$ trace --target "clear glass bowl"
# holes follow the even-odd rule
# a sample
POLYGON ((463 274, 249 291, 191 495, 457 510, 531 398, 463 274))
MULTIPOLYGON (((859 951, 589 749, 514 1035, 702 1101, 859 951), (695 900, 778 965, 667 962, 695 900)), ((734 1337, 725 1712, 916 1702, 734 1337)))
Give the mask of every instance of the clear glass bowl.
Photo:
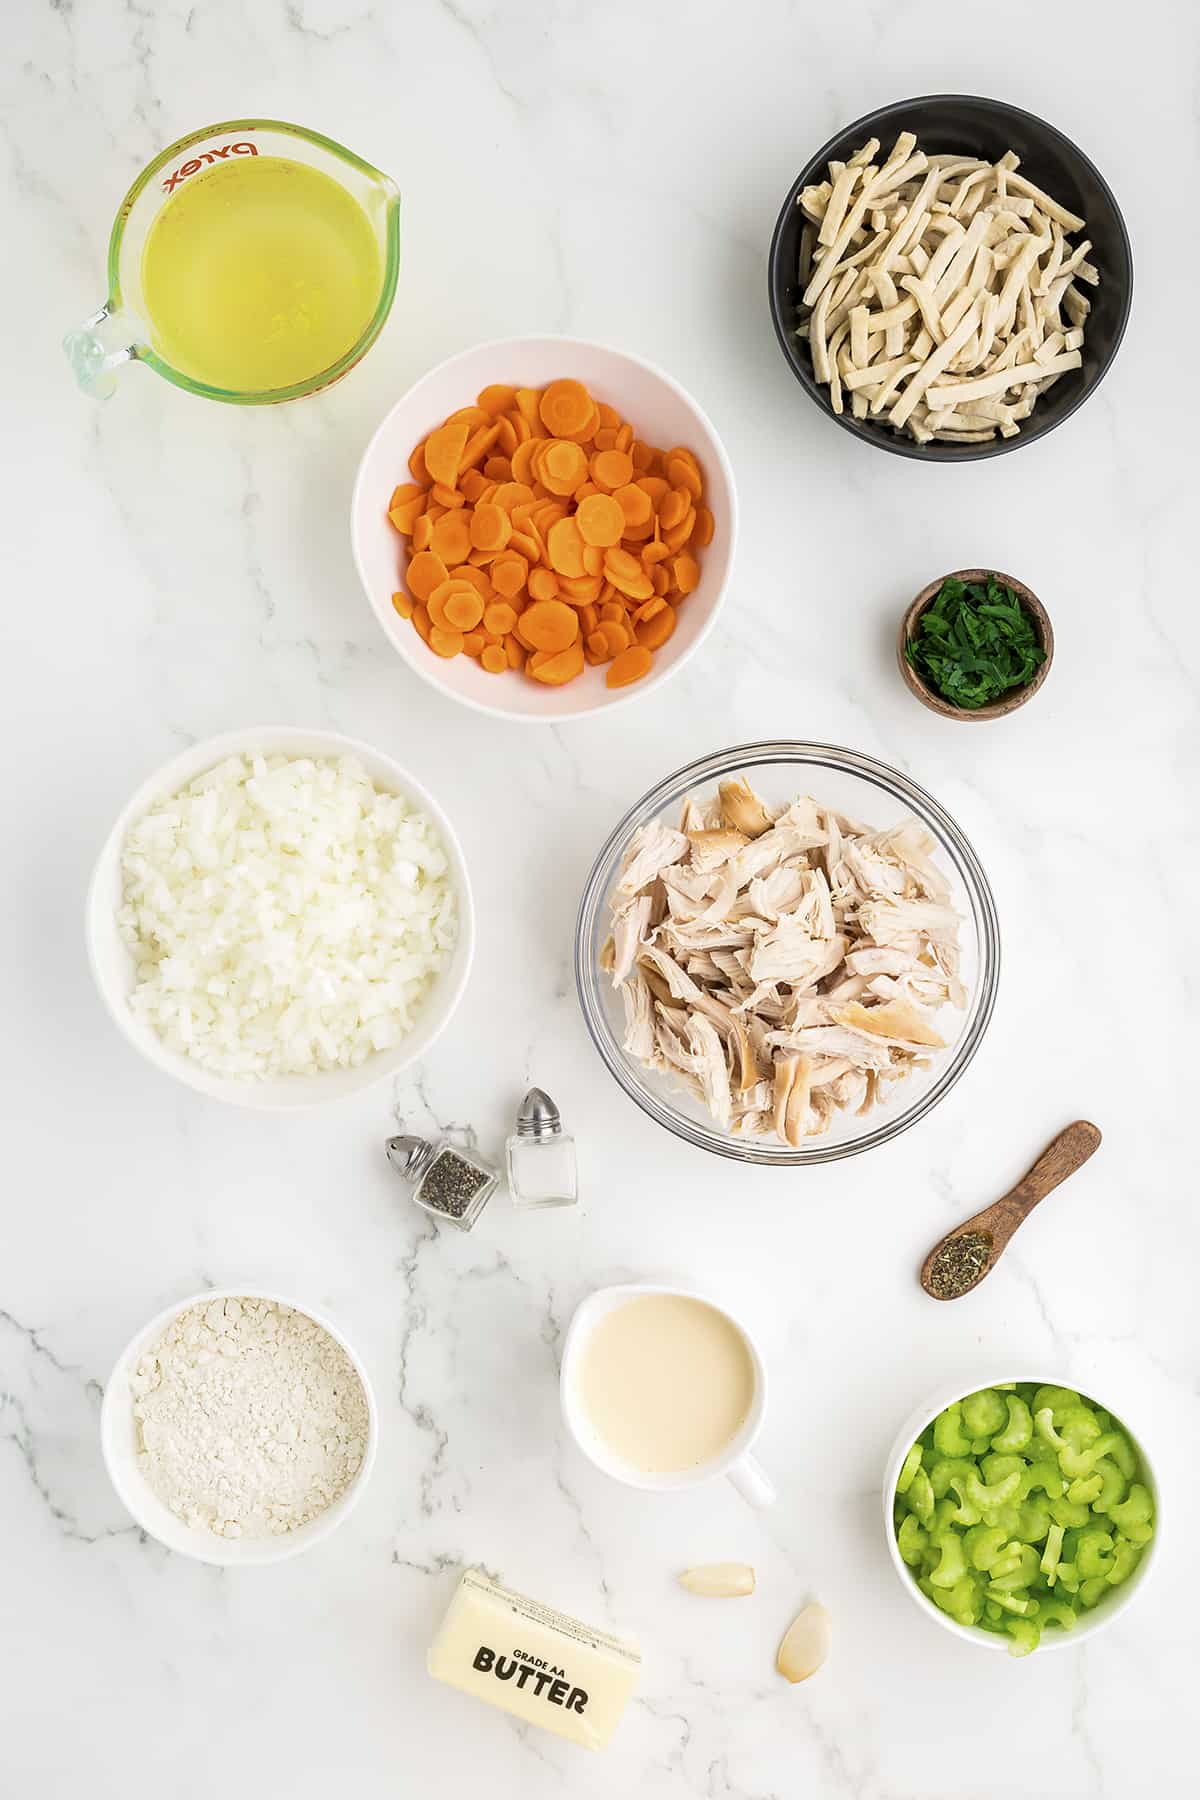
POLYGON ((634 805, 613 830, 596 859, 584 890, 576 928, 575 963, 578 994, 587 1028, 607 1068, 631 1099, 656 1122, 692 1145, 741 1162, 786 1166, 826 1163, 883 1145, 928 1114, 962 1075, 981 1042, 994 1008, 1000 964, 999 928, 993 896, 979 860, 960 828, 932 796, 903 774, 867 756, 837 746, 775 740, 736 746, 691 763, 668 776, 634 805), (712 1123, 700 1102, 659 1072, 642 1068, 623 1051, 624 1012, 620 994, 599 966, 601 949, 609 933, 609 901, 628 839, 636 828, 659 817, 674 826, 685 795, 709 796, 722 779, 743 774, 768 803, 781 805, 805 792, 874 829, 886 829, 910 814, 920 820, 937 842, 936 860, 951 883, 953 903, 961 915, 962 978, 969 998, 961 1016, 947 1008, 937 1023, 944 1029, 959 1019, 958 1037, 923 1070, 916 1070, 868 1115, 836 1118, 825 1135, 797 1149, 768 1139, 733 1136, 712 1123))

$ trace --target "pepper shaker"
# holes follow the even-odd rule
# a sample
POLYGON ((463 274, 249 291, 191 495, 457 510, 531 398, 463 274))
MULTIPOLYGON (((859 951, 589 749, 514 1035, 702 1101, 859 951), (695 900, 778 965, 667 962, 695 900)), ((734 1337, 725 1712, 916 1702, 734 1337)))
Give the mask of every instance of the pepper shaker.
POLYGON ((498 1173, 472 1153, 461 1150, 445 1141, 434 1143, 417 1136, 399 1135, 388 1139, 386 1148, 389 1161, 408 1182, 415 1184, 410 1197, 417 1206, 440 1221, 466 1231, 471 1230, 498 1184, 498 1173))
POLYGON ((575 1140, 563 1131, 559 1111, 545 1091, 535 1087, 527 1093, 518 1112, 515 1129, 506 1144, 506 1165, 508 1181, 514 1206, 520 1209, 572 1205, 578 1200, 575 1140))

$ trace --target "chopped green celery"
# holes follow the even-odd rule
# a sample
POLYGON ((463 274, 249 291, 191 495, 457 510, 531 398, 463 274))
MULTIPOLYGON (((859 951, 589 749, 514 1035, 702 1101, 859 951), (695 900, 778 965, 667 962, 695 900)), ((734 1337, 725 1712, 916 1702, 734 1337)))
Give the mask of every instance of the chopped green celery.
POLYGON ((1092 1511, 1097 1512, 1107 1512, 1111 1506, 1121 1501, 1127 1493, 1128 1485, 1126 1477, 1114 1459, 1104 1456, 1095 1466, 1094 1473, 1101 1478, 1101 1490, 1092 1502, 1092 1511))
POLYGON ((986 1524, 995 1524, 999 1522, 994 1515, 997 1510, 1014 1501, 1022 1480, 1019 1470, 1013 1472, 994 1484, 986 1484, 974 1473, 967 1476, 965 1484, 965 1496, 980 1512, 986 1524))
MULTIPOLYGON (((1024 1458, 1014 1453, 1006 1454, 993 1452, 983 1457, 979 1467, 984 1480, 990 1484, 1002 1480, 1015 1471, 1023 1478, 1027 1466, 1024 1458)), ((1023 1498, 1023 1480, 1018 1488, 1017 1497, 1023 1498)))
POLYGON ((934 1533, 931 1539, 932 1545, 941 1552, 937 1566, 930 1572, 930 1579, 934 1587, 942 1589, 952 1588, 968 1573, 964 1556, 962 1536, 947 1528, 934 1533))
POLYGON ((1016 1503, 994 1508, 985 1523, 1004 1530, 1008 1538, 1020 1537, 1021 1507, 1016 1503))
POLYGON ((1005 1621, 1005 1627, 1011 1639, 1009 1649, 1012 1656, 1026 1656, 1036 1649, 1040 1640, 1040 1628, 1034 1621, 1023 1618, 1011 1618, 1005 1621))
POLYGON ((982 1456, 991 1449, 991 1438, 986 1436, 971 1439, 971 1454, 977 1458, 982 1456))
POLYGON ((930 1531, 938 1531, 956 1525, 959 1504, 956 1496, 949 1494, 936 1502, 932 1521, 930 1525, 930 1531))
POLYGON ((1072 1594, 1078 1593, 1080 1582, 1077 1567, 1073 1559, 1059 1561, 1056 1572, 1056 1586, 1072 1594))
POLYGON ((1124 1535, 1134 1543, 1140 1545, 1148 1542, 1153 1533, 1153 1503, 1148 1490, 1143 1484, 1135 1482, 1131 1487, 1127 1498, 1108 1509, 1108 1516, 1124 1535))
POLYGON ((1041 1495, 1026 1501, 1019 1508, 1019 1521, 1015 1535, 1023 1541, 1033 1544, 1044 1542, 1052 1524, 1048 1503, 1041 1495))
POLYGON ((1070 1443, 1059 1453, 1059 1462, 1064 1474, 1069 1478, 1089 1477, 1100 1461, 1128 1443, 1115 1432, 1099 1435, 1080 1448, 1070 1443))
POLYGON ((928 1475, 923 1468, 918 1469, 911 1482, 906 1496, 910 1510, 921 1524, 928 1526, 934 1516, 935 1498, 928 1475))
POLYGON ((961 1404, 955 1403, 938 1415, 934 1422, 933 1433, 935 1447, 943 1457, 967 1457, 971 1447, 969 1437, 962 1431, 961 1404))
POLYGON ((967 1476, 979 1473, 974 1461, 964 1457, 951 1458, 945 1457, 935 1461, 930 1465, 928 1473, 934 1495, 939 1500, 947 1494, 953 1481, 965 1482, 967 1476))
POLYGON ((1127 1480, 1132 1482, 1138 1471, 1138 1460, 1132 1444, 1127 1435, 1122 1431, 1112 1428, 1105 1434, 1105 1440, 1110 1442, 1110 1448, 1105 1452, 1115 1461, 1127 1480))
POLYGON ((1056 1432, 1052 1409, 1048 1407, 1037 1410, 1034 1416, 1036 1435, 1047 1443, 1058 1453, 1069 1448, 1065 1440, 1056 1432))
POLYGON ((918 1442, 912 1445, 907 1454, 896 1482, 896 1493, 903 1494, 907 1491, 917 1470, 922 1466, 923 1452, 922 1445, 918 1442))
POLYGON ((1033 1436, 1033 1420, 1029 1407, 1019 1395, 1013 1393, 1006 1396, 1007 1421, 1003 1429, 992 1437, 992 1447, 995 1452, 1005 1454, 1023 1451, 1031 1444, 1033 1436))
POLYGON ((1056 1420, 1062 1435, 1073 1448, 1081 1451, 1101 1437, 1101 1429, 1093 1411, 1089 1406, 1082 1404, 1065 1411, 1061 1418, 1056 1420))
POLYGON ((1053 1587, 1062 1553, 1065 1530, 1061 1525, 1055 1524, 1050 1529, 1040 1563, 1040 1570, 1047 1579, 1048 1586, 1053 1587))
POLYGON ((1104 1577, 1093 1577, 1081 1582, 1078 1592, 1080 1604, 1087 1608, 1095 1606, 1109 1591, 1107 1582, 1104 1577))
POLYGON ((1081 1477, 1072 1481, 1067 1491, 1067 1497, 1072 1503, 1090 1505, 1099 1495, 1103 1486, 1103 1479, 1097 1472, 1085 1477, 1081 1477))
POLYGON ((1006 1549, 1008 1540, 1002 1529, 979 1524, 970 1528, 964 1535, 964 1550, 972 1567, 980 1571, 988 1571, 1006 1549))
POLYGON ((1133 1572, 1140 1558, 1141 1552, 1140 1547, 1126 1538, 1118 1536, 1113 1556, 1113 1565, 1105 1578, 1107 1585, 1116 1586, 1125 1581, 1133 1572))
POLYGON ((1051 1599, 1041 1603, 1038 1615, 1038 1623, 1043 1629, 1048 1625, 1056 1624, 1064 1630, 1072 1630, 1077 1622, 1077 1613, 1071 1605, 1061 1599, 1051 1599))
POLYGON ((1051 1499, 1061 1496, 1065 1491, 1066 1483, 1056 1461, 1046 1458, 1029 1462, 1024 1480, 1026 1497, 1039 1488, 1051 1499))
POLYGON ((1032 1399, 1032 1408, 1035 1418, 1041 1410, 1047 1409, 1051 1411, 1054 1423, 1060 1423, 1063 1415, 1070 1409, 1081 1405, 1081 1396, 1077 1391, 1052 1385, 1038 1387, 1032 1399))
POLYGON ((938 1607, 964 1625, 977 1624, 983 1609, 983 1598, 978 1578, 966 1575, 950 1589, 933 1587, 930 1596, 938 1607))
POLYGON ((1004 1426, 1007 1416, 1007 1408, 1000 1395, 992 1388, 981 1390, 966 1397, 962 1403, 962 1420, 964 1428, 973 1439, 990 1438, 1004 1426))
POLYGON ((1107 1576, 1113 1566, 1112 1552, 1116 1543, 1112 1533, 1098 1528, 1081 1531, 1076 1559, 1079 1573, 1085 1580, 1107 1576))
POLYGON ((989 1593, 998 1588, 1002 1591, 1013 1591, 1028 1587, 1038 1576, 1040 1559, 1034 1546, 1020 1545, 1015 1560, 1007 1557, 993 1567, 988 1576, 989 1593))
POLYGON ((1052 1500, 1049 1504, 1049 1511, 1054 1521, 1067 1527, 1080 1528, 1088 1526, 1092 1516, 1087 1506, 1072 1502, 1065 1497, 1052 1500))
POLYGON ((989 1620, 998 1621, 1002 1616, 1002 1609, 997 1601, 988 1598, 985 1605, 985 1614, 989 1620))
POLYGON ((1030 1614, 1036 1610, 1036 1603, 1028 1596, 1021 1596, 1000 1591, 990 1585, 987 1591, 989 1603, 1008 1613, 1023 1616, 1030 1614))
POLYGON ((902 1521, 897 1532, 897 1543, 900 1554, 905 1563, 911 1566, 916 1566, 922 1561, 922 1554, 929 1542, 928 1535, 914 1516, 908 1515, 902 1521))

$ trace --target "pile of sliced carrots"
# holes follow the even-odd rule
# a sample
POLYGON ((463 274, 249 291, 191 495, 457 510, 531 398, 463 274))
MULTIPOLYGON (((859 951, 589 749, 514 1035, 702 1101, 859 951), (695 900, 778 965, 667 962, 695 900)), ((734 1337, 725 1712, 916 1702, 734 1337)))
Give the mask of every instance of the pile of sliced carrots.
POLYGON ((586 664, 607 664, 606 685, 619 688, 643 678, 675 629, 677 609, 700 580, 696 551, 710 543, 714 530, 698 461, 687 448, 660 450, 634 437, 633 427, 576 381, 562 378, 541 389, 491 385, 422 440, 408 460, 413 480, 395 487, 388 518, 409 544, 405 589, 392 602, 438 656, 468 654, 494 675, 517 670, 547 685, 560 686, 581 674, 586 664))

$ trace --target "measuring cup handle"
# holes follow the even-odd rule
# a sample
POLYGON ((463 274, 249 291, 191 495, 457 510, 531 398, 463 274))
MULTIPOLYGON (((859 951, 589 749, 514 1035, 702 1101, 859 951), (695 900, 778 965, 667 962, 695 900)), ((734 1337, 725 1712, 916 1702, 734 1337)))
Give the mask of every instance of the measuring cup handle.
POLYGON ((747 1452, 728 1469, 727 1475, 737 1491, 748 1504, 758 1509, 766 1508, 774 1504, 777 1496, 775 1487, 757 1460, 747 1452))
POLYGON ((63 348, 80 388, 92 398, 106 399, 116 390, 116 369, 134 359, 136 339, 128 321, 104 307, 64 336, 63 348))

